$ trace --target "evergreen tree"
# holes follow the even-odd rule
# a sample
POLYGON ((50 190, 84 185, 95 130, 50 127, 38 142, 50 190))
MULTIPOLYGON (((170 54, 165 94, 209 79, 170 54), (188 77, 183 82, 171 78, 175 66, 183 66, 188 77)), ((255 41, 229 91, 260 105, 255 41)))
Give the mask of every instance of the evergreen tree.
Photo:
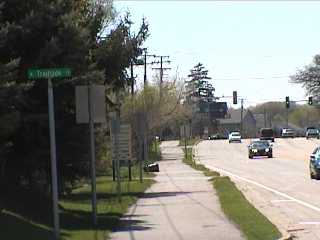
MULTIPOLYGON (((50 157, 48 119, 47 86, 45 79, 39 80, 29 80, 26 76, 27 69, 32 68, 68 67, 72 69, 72 79, 66 79, 54 80, 55 111, 56 123, 57 150, 60 187, 61 192, 68 185, 72 184, 76 179, 88 176, 89 155, 88 126, 75 124, 75 108, 74 89, 76 85, 92 82, 96 84, 107 84, 108 89, 119 90, 124 88, 128 79, 124 72, 132 59, 136 59, 141 52, 140 47, 147 36, 147 24, 143 22, 140 33, 134 35, 130 33, 131 22, 128 17, 113 25, 113 31, 104 39, 100 38, 105 28, 113 21, 114 11, 110 1, 73 0, 3 0, 0 7, 0 121, 5 126, 13 126, 7 130, 0 129, 0 138, 6 149, 0 148, 0 168, 2 175, 1 183, 20 184, 33 188, 44 183, 48 188, 50 171, 50 157)), ((101 150, 104 143, 102 138, 106 133, 97 128, 97 153, 101 150)))

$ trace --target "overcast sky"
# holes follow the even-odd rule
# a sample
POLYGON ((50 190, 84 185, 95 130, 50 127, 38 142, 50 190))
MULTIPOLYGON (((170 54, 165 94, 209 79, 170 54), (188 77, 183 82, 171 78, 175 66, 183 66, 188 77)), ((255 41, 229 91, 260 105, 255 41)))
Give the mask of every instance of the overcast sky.
MULTIPOLYGON (((320 2, 313 1, 309 2, 285 1, 281 2, 273 1, 260 2, 254 1, 241 2, 225 1, 114 1, 117 10, 123 12, 129 9, 136 28, 141 22, 142 17, 146 17, 150 27, 150 36, 145 44, 150 54, 169 55, 171 61, 169 74, 174 75, 178 72, 180 77, 187 77, 191 68, 200 61, 209 71, 209 75, 212 79, 212 83, 216 89, 215 96, 232 95, 232 90, 237 90, 239 95, 245 98, 246 105, 253 105, 260 102, 276 100, 284 100, 286 96, 290 96, 290 100, 298 100, 306 98, 304 89, 299 85, 290 83, 289 76, 294 74, 296 70, 310 63, 314 55, 320 53, 320 2)), ((140 81, 144 78, 137 68, 135 71, 140 81)), ((152 78, 153 70, 149 69, 148 79, 152 78)))

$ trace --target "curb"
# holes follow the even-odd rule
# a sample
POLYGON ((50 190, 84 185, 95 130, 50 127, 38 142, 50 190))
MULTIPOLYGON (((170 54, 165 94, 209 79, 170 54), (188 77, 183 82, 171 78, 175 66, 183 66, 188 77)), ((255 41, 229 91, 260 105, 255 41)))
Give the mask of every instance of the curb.
POLYGON ((294 238, 294 236, 290 234, 288 234, 278 239, 279 240, 293 240, 294 238))

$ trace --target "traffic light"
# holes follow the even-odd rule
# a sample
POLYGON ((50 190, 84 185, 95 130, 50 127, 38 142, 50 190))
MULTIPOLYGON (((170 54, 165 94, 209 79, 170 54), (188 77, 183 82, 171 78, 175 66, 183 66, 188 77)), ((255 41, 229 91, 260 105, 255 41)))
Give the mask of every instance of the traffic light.
POLYGON ((286 100, 285 98, 286 104, 286 108, 289 108, 290 107, 290 103, 289 96, 286 96, 286 100))
POLYGON ((314 98, 310 97, 308 99, 308 104, 311 105, 313 104, 313 99, 314 98))
POLYGON ((233 91, 233 104, 237 104, 237 91, 233 91))

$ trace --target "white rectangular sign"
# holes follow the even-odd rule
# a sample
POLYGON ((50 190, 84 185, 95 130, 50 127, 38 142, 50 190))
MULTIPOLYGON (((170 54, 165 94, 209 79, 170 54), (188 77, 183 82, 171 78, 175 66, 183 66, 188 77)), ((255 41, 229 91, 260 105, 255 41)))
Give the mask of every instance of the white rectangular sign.
POLYGON ((120 127, 119 132, 117 137, 117 141, 118 142, 114 143, 114 129, 111 129, 111 133, 112 145, 112 158, 113 160, 126 161, 131 161, 132 159, 132 153, 131 144, 132 146, 131 139, 131 126, 128 124, 120 124, 120 127), (118 154, 117 159, 115 157, 115 145, 117 145, 118 154))
MULTIPOLYGON (((106 121, 106 114, 105 91, 105 86, 103 85, 92 85, 91 87, 92 99, 91 97, 93 108, 93 118, 95 123, 105 123, 106 121)), ((76 122, 79 123, 89 123, 89 110, 88 106, 89 102, 88 95, 89 87, 87 86, 76 86, 76 91, 75 89, 76 97, 76 122)))

